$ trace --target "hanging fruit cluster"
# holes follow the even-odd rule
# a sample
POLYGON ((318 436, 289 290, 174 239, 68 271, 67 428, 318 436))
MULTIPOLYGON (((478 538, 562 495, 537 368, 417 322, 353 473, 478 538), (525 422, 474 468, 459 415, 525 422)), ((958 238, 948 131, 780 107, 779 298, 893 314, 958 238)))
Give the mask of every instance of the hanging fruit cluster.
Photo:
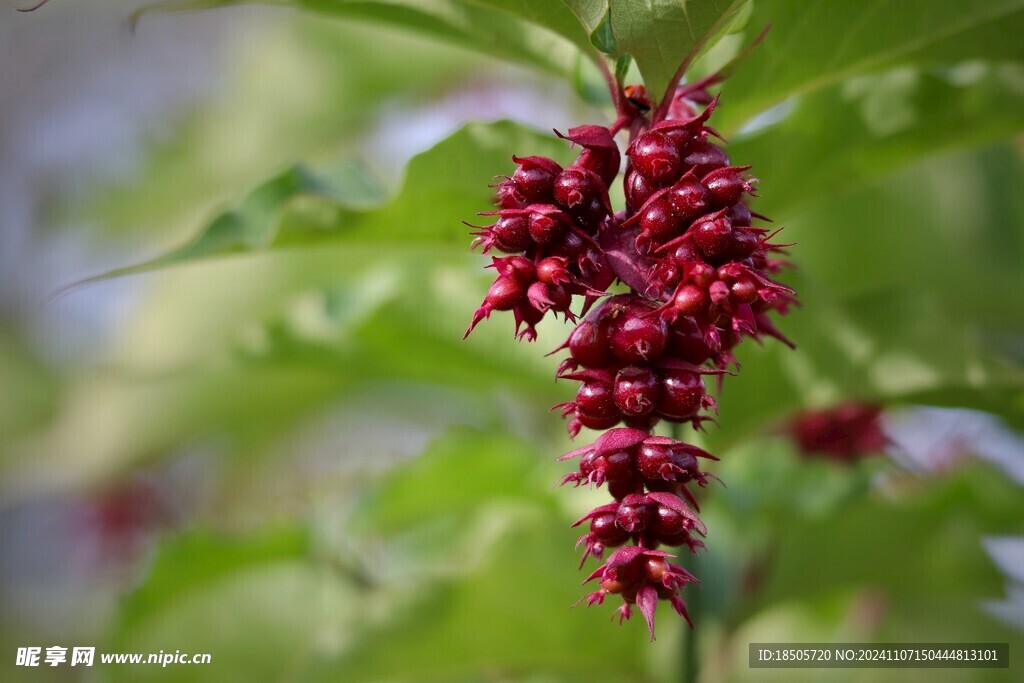
POLYGON ((659 421, 700 425, 716 407, 705 382, 709 374, 720 377, 736 364, 731 350, 745 337, 771 336, 789 344, 770 319, 771 312, 784 313, 795 301, 793 291, 771 278, 787 264, 777 257, 783 246, 770 242, 774 233, 754 222, 768 220, 750 210, 746 200, 756 192, 748 166, 733 166, 708 122, 718 101, 706 91, 716 78, 672 89, 664 105, 653 112, 642 86, 614 90, 619 117, 611 127, 588 125, 570 129, 563 138, 583 149, 566 169, 548 157, 512 157, 519 168, 496 184, 498 209, 480 215, 496 217, 491 225, 477 228, 475 247, 503 253, 491 263, 498 273, 466 334, 493 311, 512 311, 519 339, 536 340, 536 324, 549 312, 577 323, 573 296, 582 297, 581 319, 560 350, 568 350, 557 376, 580 383, 575 400, 556 406, 567 418, 571 437, 582 429, 607 430, 594 442, 562 457, 579 459, 579 469, 566 476, 563 483, 606 485, 614 501, 596 508, 575 524, 589 526, 580 540, 586 557, 604 558, 606 549, 616 548, 588 578, 600 584, 586 599, 588 604, 601 603, 609 595, 621 597, 620 620, 629 618, 634 605, 641 611, 653 636, 657 601, 666 600, 689 621, 681 592, 696 579, 659 547, 685 547, 696 553, 707 531, 689 485, 706 486, 710 475, 700 470, 700 462, 717 458, 692 445, 653 433, 659 421), (608 191, 622 164, 616 136, 627 134, 624 211, 614 213, 608 191), (611 296, 606 293, 615 280, 624 284, 630 292, 611 296))

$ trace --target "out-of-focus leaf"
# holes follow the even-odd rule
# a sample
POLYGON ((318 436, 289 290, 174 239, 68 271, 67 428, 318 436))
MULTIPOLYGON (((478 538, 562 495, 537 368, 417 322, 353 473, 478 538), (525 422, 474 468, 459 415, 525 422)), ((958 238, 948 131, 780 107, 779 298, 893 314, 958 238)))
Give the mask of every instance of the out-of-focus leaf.
MULTIPOLYGON (((221 681, 241 677, 251 680, 282 680, 307 669, 312 658, 336 645, 339 633, 346 633, 363 620, 360 610, 364 605, 359 590, 328 566, 304 560, 284 559, 240 566, 234 571, 180 593, 175 601, 139 620, 133 629, 108 644, 107 651, 210 653, 212 662, 203 665, 151 666, 109 666, 102 674, 112 681, 221 681)), ((175 565, 179 574, 191 572, 190 564, 175 565)))
POLYGON ((844 509, 842 513, 799 522, 791 516, 779 521, 777 548, 778 565, 772 569, 759 604, 795 598, 809 598, 842 588, 869 587, 883 589, 894 600, 918 600, 926 598, 942 602, 969 602, 1002 593, 1004 579, 980 546, 983 535, 1023 532, 1024 502, 1018 487, 999 472, 973 466, 946 480, 904 482, 912 490, 897 493, 895 500, 864 498, 844 509))
POLYGON ((1024 29, 1024 2, 1020 0, 995 0, 979 5, 969 0, 939 3, 922 0, 880 0, 876 2, 803 3, 786 0, 757 0, 749 25, 757 30, 770 23, 771 31, 752 57, 726 84, 728 106, 716 113, 716 127, 728 135, 752 116, 792 97, 830 86, 855 76, 903 64, 952 63, 974 59, 1021 59, 1024 53, 1019 37, 1024 29))
MULTIPOLYGON (((551 136, 542 137, 508 122, 494 126, 472 125, 410 162, 401 195, 377 208, 360 210, 350 206, 352 192, 337 185, 338 180, 303 167, 291 168, 257 187, 236 207, 220 214, 189 243, 164 255, 138 265, 115 270, 78 284, 159 269, 202 259, 266 251, 310 243, 345 240, 356 246, 363 243, 406 241, 444 243, 467 238, 469 230, 456 219, 460 216, 468 218, 492 204, 488 184, 496 169, 509 168, 511 161, 504 153, 505 149, 532 149, 531 153, 544 154, 563 159, 569 155, 569 146, 551 136)), ((367 183, 356 174, 347 173, 341 181, 367 183)), ((373 187, 371 196, 380 192, 373 187)))
POLYGON ((315 175, 303 166, 296 166, 283 172, 254 189, 235 207, 220 214, 192 241, 166 254, 144 263, 111 271, 73 284, 71 288, 111 278, 135 274, 202 259, 256 251, 281 242, 293 243, 296 238, 279 231, 281 217, 291 204, 304 197, 309 198, 316 197, 335 200, 337 206, 343 206, 339 194, 334 194, 326 179, 315 175))
POLYGON ((158 556, 146 579, 145 583, 122 600, 115 630, 124 635, 130 634, 141 622, 155 613, 166 610, 191 591, 215 584, 223 578, 257 565, 285 560, 303 559, 308 553, 308 543, 303 532, 293 528, 263 531, 257 536, 243 540, 224 534, 202 531, 194 531, 161 541, 158 556))
POLYGON ((460 430, 437 442, 414 463, 395 469, 358 506, 352 526, 360 531, 358 546, 385 548, 373 565, 386 568, 389 562, 397 564, 393 585, 378 586, 383 593, 411 583, 414 591, 403 607, 359 634, 357 641, 337 659, 323 662, 309 677, 313 680, 361 681, 369 677, 403 680, 414 670, 416 681, 476 681, 484 672, 503 671, 507 676, 546 675, 561 680, 611 681, 635 678, 646 669, 643 628, 634 623, 622 629, 597 615, 569 607, 583 594, 574 565, 575 554, 570 548, 577 534, 568 527, 569 519, 558 511, 557 501, 566 493, 545 485, 553 476, 552 456, 509 438, 460 430), (430 574, 417 576, 416 561, 432 565, 441 560, 449 569, 436 580, 429 580, 430 574), (595 660, 590 649, 572 647, 581 638, 608 655, 595 660), (402 658, 390 655, 401 647, 402 658))
POLYGON ((981 145, 1009 137, 1024 128, 1024 66, 1018 63, 989 64, 977 62, 946 70, 926 70, 904 67, 877 75, 863 76, 800 98, 781 122, 733 141, 728 148, 733 158, 754 165, 755 172, 765 178, 765 199, 757 201, 760 210, 770 215, 784 215, 803 205, 819 205, 838 194, 847 193, 897 170, 950 150, 981 145))
POLYGON ((592 54, 593 39, 585 32, 576 17, 564 3, 550 0, 463 0, 466 4, 486 6, 507 13, 531 23, 545 28, 571 41, 585 54, 592 54))
POLYGON ((559 3, 540 0, 522 0, 518 2, 470 2, 458 0, 294 0, 298 6, 343 17, 385 22, 403 26, 430 36, 510 60, 525 63, 559 75, 569 75, 577 50, 569 40, 554 32, 538 27, 534 22, 576 38, 579 45, 578 31, 573 31, 559 3), (529 21, 520 18, 516 15, 529 17, 529 21))

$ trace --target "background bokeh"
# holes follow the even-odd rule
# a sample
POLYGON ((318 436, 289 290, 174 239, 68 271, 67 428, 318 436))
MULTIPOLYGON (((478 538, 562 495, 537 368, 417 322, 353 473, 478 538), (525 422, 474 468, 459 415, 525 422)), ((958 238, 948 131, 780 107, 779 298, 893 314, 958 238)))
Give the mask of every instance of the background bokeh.
MULTIPOLYGON (((824 672, 747 669, 749 641, 1009 642, 1018 660, 1024 640, 1024 157, 1024 2, 737 3, 742 15, 695 67, 702 74, 726 62, 769 22, 774 28, 725 85, 715 120, 736 162, 753 164, 761 183, 756 208, 784 226, 803 306, 780 324, 799 350, 772 344, 739 349, 742 372, 725 383, 718 426, 692 439, 722 456, 712 471, 727 484, 701 492, 709 551, 685 562, 704 582, 689 598, 699 626, 690 636, 664 612, 653 644, 640 623, 609 624, 610 608, 568 609, 582 593, 570 521, 604 499, 603 491, 551 489, 567 468, 552 459, 572 447, 549 406, 571 398, 573 387, 552 380, 557 358, 544 356, 569 330, 546 320, 535 345, 513 343, 510 321, 497 314, 464 342, 461 335, 489 280, 461 222, 488 207, 491 177, 511 170, 511 154, 570 155, 549 131, 610 118, 598 76, 571 42, 506 12, 515 2, 307 0, 264 7, 201 2, 187 12, 146 15, 131 29, 138 0, 91 3, 55 0, 31 14, 0 7, 0 661, 4 681, 677 681, 694 671, 700 681, 818 681, 824 672), (791 436, 792 416, 852 401, 881 405, 887 446, 847 459, 804 453, 791 436), (211 666, 16 668, 15 650, 29 645, 93 645, 105 652, 210 652, 211 666), (115 277, 66 286, 114 270, 115 277)), ((1022 669, 1001 670, 834 670, 827 681, 1010 681, 1022 669)))

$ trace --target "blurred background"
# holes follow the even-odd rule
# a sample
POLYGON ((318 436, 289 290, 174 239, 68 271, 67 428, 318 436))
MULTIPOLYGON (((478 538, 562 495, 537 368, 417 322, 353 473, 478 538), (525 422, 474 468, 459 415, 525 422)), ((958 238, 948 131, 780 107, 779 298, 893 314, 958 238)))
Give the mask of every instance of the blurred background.
MULTIPOLYGON (((567 41, 494 11, 458 2, 303 2, 146 14, 132 27, 140 1, 52 2, 28 15, 6 0, 0 10, 0 661, 4 680, 163 681, 817 681, 823 671, 747 669, 748 642, 1010 642, 1016 656, 1024 640, 1024 240, 1024 3, 880 3, 876 13, 763 0, 695 68, 707 72, 728 60, 768 22, 773 31, 725 86, 716 119, 736 163, 753 163, 763 197, 754 206, 784 227, 802 307, 779 324, 799 349, 748 344, 720 397, 720 426, 687 438, 722 456, 712 471, 726 483, 701 492, 709 550, 685 563, 704 583, 688 597, 698 625, 691 636, 663 609, 654 644, 640 623, 610 624, 611 608, 568 609, 583 593, 570 522, 606 497, 602 491, 551 489, 568 467, 552 460, 573 447, 548 406, 572 398, 573 386, 552 381, 558 358, 544 356, 570 329, 546 320, 535 345, 513 343, 510 320, 496 315, 463 343, 462 332, 487 288, 486 259, 470 252, 465 221, 489 207, 491 176, 512 171, 511 154, 570 155, 550 130, 610 120, 598 76, 567 41), (17 647, 58 645, 110 652, 209 652, 210 666, 16 667, 17 647), (67 289, 70 283, 135 264, 147 266, 67 289)), ((842 681, 924 681, 939 673, 909 670, 829 670, 842 681)), ((1008 681, 1021 674, 1015 669, 943 671, 943 681, 1008 681)))

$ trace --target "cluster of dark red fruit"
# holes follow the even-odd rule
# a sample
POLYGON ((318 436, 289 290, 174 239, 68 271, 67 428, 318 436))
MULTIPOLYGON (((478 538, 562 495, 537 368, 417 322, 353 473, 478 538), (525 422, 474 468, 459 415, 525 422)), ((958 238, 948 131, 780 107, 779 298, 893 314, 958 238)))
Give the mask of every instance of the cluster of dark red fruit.
POLYGON ((719 135, 706 124, 717 102, 706 91, 707 82, 677 88, 669 106, 653 112, 641 86, 618 92, 619 119, 610 127, 582 126, 562 137, 584 149, 567 169, 546 157, 513 157, 519 168, 496 185, 498 209, 481 215, 498 216, 492 225, 478 228, 476 245, 508 254, 492 260, 498 275, 466 334, 493 310, 512 310, 519 338, 536 339, 536 325, 549 310, 575 322, 570 306, 575 294, 583 297, 581 320, 562 347, 570 352, 557 376, 581 382, 575 400, 557 406, 569 420, 568 430, 574 438, 582 427, 607 431, 593 443, 562 457, 580 457, 579 469, 562 483, 606 485, 615 501, 597 508, 576 523, 589 523, 583 558, 602 558, 606 548, 617 548, 588 579, 600 579, 600 588, 586 597, 588 604, 601 603, 609 593, 621 596, 620 621, 637 605, 654 636, 654 610, 659 599, 666 599, 689 621, 680 591, 696 579, 657 547, 702 548, 706 529, 694 510, 699 509, 688 484, 707 485, 709 475, 698 468, 699 458, 715 459, 703 450, 671 438, 652 435, 658 420, 699 426, 708 418, 699 412, 716 407, 705 386, 704 375, 726 373, 734 362, 731 350, 745 336, 771 335, 789 344, 767 316, 772 310, 783 313, 794 300, 793 291, 769 278, 787 264, 774 256, 784 245, 771 244, 769 230, 757 226, 744 198, 754 193, 754 180, 745 174, 749 167, 732 166, 724 150, 709 139, 719 135), (630 137, 624 181, 625 211, 613 212, 608 188, 619 173, 621 159, 615 136, 628 130, 630 137), (612 296, 606 292, 617 279, 631 291, 612 296))
POLYGON ((803 411, 793 416, 787 427, 800 453, 809 456, 822 456, 839 462, 852 463, 864 456, 880 452, 890 444, 882 423, 883 409, 881 405, 850 400, 825 409, 803 411))

